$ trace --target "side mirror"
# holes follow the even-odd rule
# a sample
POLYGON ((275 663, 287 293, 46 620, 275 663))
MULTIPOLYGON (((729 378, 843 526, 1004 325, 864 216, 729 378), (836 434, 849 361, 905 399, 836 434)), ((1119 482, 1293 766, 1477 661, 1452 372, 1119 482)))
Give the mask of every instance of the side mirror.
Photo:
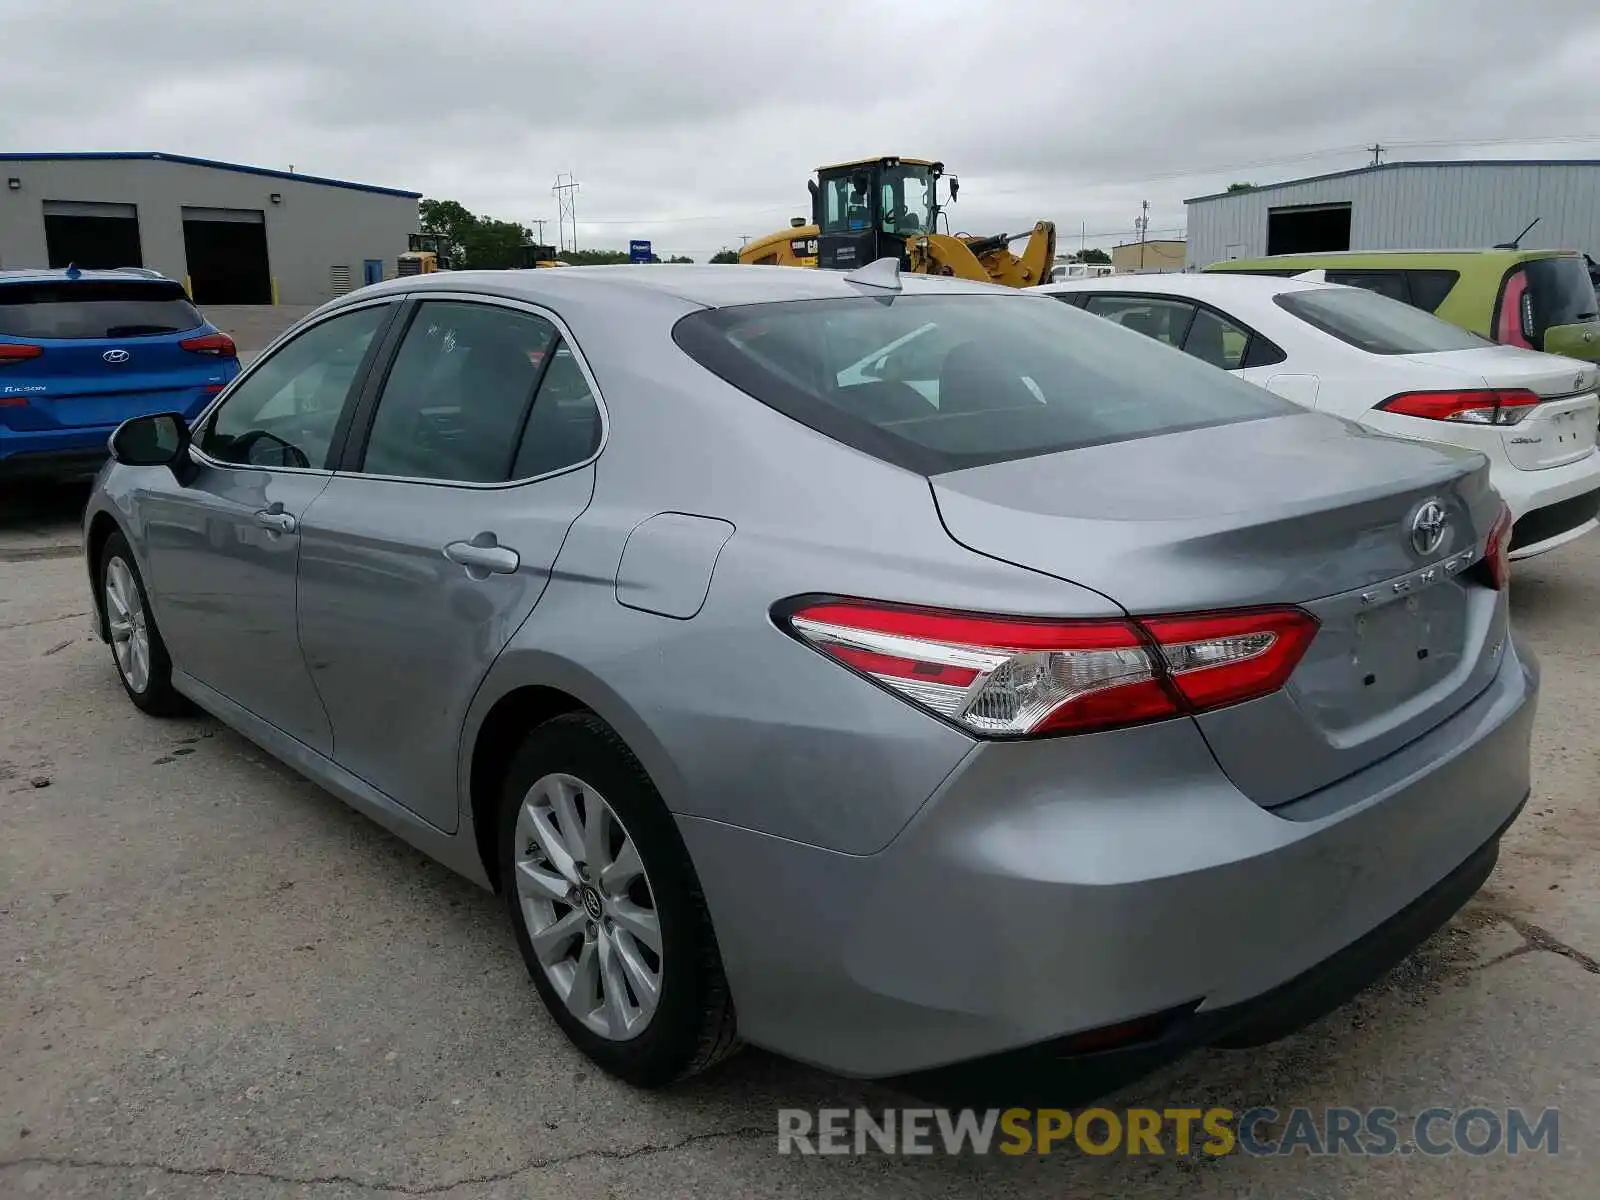
POLYGON ((959 179, 954 176, 949 176, 950 190, 950 199, 951 203, 956 202, 959 190, 959 179))
POLYGON ((183 460, 188 451, 190 435, 187 423, 181 414, 169 412, 130 418, 117 427, 109 439, 109 451, 112 458, 120 464, 132 466, 174 466, 183 460))

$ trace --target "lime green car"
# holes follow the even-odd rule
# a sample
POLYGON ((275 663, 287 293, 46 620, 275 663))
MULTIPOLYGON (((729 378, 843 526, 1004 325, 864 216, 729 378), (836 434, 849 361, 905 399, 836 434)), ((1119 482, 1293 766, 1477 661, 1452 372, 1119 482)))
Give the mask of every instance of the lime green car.
POLYGON ((1445 320, 1500 343, 1600 362, 1600 301, 1583 256, 1576 251, 1491 249, 1430 251, 1410 250, 1308 253, 1222 261, 1208 266, 1205 271, 1288 276, 1321 269, 1327 282, 1366 288, 1419 307, 1445 320))

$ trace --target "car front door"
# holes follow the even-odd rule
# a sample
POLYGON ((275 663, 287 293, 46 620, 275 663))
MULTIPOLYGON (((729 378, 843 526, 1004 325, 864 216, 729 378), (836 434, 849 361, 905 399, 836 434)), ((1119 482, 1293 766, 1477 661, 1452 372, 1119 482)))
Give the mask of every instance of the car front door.
POLYGON ((380 303, 341 312, 309 327, 258 363, 195 429, 191 477, 143 498, 142 515, 153 604, 176 668, 324 755, 332 749, 331 730, 305 666, 296 629, 295 584, 301 548, 298 523, 331 478, 330 463, 347 409, 395 305, 380 303))
POLYGON ((298 593, 300 638, 311 674, 333 726, 334 758, 338 764, 443 831, 456 829, 458 741, 468 705, 492 663, 543 594, 567 530, 590 502, 604 419, 587 370, 552 316, 525 306, 466 298, 431 298, 415 305, 387 378, 366 390, 341 467, 305 514, 298 593))

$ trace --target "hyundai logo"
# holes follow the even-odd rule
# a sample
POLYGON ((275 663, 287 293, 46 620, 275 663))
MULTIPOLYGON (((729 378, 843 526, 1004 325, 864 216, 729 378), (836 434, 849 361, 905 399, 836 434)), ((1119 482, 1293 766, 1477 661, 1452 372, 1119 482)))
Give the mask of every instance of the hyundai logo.
POLYGON ((1444 540, 1448 525, 1448 517, 1443 507, 1436 500, 1429 500, 1420 507, 1412 518, 1410 532, 1411 545, 1419 556, 1427 557, 1436 552, 1444 540))
POLYGON ((121 349, 112 349, 104 352, 102 357, 105 362, 113 364, 119 364, 127 362, 131 356, 128 351, 121 349))

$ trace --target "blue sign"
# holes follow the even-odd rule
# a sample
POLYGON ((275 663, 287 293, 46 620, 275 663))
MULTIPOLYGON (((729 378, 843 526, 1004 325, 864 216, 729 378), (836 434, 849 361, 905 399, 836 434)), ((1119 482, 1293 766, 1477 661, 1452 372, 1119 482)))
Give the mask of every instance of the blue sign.
POLYGON ((629 247, 630 263, 649 263, 652 259, 652 243, 648 240, 630 240, 629 247))

